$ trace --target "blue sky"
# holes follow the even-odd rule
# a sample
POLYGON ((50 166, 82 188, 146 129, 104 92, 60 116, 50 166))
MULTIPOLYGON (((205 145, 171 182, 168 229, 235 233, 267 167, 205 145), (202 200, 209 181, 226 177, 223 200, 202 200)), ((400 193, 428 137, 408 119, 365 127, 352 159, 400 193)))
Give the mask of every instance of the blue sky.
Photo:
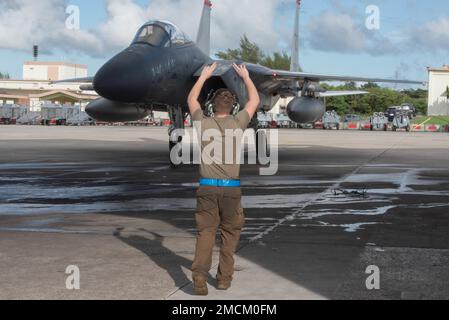
MULTIPOLYGON (((444 0, 419 1, 415 0, 320 0, 303 0, 301 15, 301 64, 304 70, 310 72, 361 76, 392 77, 427 80, 426 67, 449 64, 449 3, 444 0), (368 5, 377 5, 380 10, 380 30, 370 31, 363 26, 367 17, 365 10, 368 5)), ((106 61, 130 41, 132 32, 128 23, 117 24, 116 16, 128 10, 122 7, 112 12, 119 0, 41 0, 35 2, 48 1, 49 6, 74 4, 80 7, 81 30, 87 34, 76 43, 76 50, 71 50, 71 40, 65 40, 50 26, 46 30, 44 22, 37 33, 44 43, 52 43, 51 54, 41 55, 40 60, 61 60, 87 64, 91 75, 106 61), (111 25, 112 35, 98 35, 100 24, 111 25), (97 37, 103 48, 91 55, 97 37), (109 42, 121 34, 124 40, 117 45, 109 42), (121 33, 122 28, 128 30, 121 33)), ((289 51, 292 30, 295 0, 259 0, 256 6, 252 0, 254 10, 244 10, 245 3, 252 5, 246 0, 241 0, 244 12, 231 14, 237 22, 233 25, 227 12, 236 4, 235 0, 214 0, 212 42, 215 51, 238 45, 239 36, 245 32, 267 51, 284 50, 289 51)), ((202 0, 166 0, 159 8, 155 7, 163 0, 123 0, 136 11, 142 10, 138 17, 158 18, 158 14, 184 27, 194 39, 200 12, 202 0)), ((31 59, 31 43, 16 46, 4 35, 22 29, 22 24, 9 23, 0 21, 0 71, 7 72, 14 78, 21 78, 23 61, 31 59)), ((64 13, 60 10, 55 13, 64 22, 64 13)), ((11 0, 25 3, 32 0, 11 0)), ((28 20, 43 18, 30 16, 28 20)), ((23 10, 24 14, 30 14, 30 10, 23 10)), ((34 28, 24 32, 33 33, 34 28)))

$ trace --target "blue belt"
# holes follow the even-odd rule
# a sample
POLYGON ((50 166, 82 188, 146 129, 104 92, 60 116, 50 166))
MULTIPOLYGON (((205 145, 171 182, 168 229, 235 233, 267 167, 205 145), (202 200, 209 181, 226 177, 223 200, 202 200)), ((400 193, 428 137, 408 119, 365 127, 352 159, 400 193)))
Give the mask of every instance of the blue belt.
POLYGON ((213 179, 200 179, 200 186, 222 187, 239 187, 242 185, 241 184, 240 180, 231 180, 213 179))

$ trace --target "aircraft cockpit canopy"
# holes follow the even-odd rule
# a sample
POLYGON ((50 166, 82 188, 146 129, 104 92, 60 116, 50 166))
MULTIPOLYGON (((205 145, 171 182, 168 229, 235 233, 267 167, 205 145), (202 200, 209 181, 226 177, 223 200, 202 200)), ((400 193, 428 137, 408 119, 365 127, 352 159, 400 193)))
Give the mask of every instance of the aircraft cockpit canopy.
POLYGON ((157 47, 163 47, 178 46, 186 44, 192 42, 186 34, 176 26, 171 23, 163 21, 149 21, 139 30, 136 36, 133 41, 133 43, 145 43, 157 47))

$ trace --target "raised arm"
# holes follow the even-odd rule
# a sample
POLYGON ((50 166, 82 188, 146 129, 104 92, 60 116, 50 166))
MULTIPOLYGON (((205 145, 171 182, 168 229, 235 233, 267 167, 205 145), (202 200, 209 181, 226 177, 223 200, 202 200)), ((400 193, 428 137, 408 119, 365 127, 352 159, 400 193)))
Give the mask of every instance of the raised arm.
POLYGON ((234 64, 233 66, 238 75, 241 77, 244 82, 247 89, 249 99, 244 109, 248 112, 251 120, 256 113, 260 103, 260 98, 257 89, 254 84, 245 65, 239 65, 234 64))
POLYGON ((198 80, 192 89, 188 97, 188 104, 190 112, 193 115, 198 109, 202 109, 198 99, 201 93, 201 91, 206 81, 210 78, 211 78, 217 66, 216 62, 214 64, 204 67, 204 68, 198 80))

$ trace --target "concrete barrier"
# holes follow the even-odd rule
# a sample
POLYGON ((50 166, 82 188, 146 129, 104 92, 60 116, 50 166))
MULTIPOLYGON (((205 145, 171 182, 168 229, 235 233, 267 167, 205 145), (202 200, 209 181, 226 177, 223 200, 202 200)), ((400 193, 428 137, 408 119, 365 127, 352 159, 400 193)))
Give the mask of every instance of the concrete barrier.
POLYGON ((440 125, 430 124, 431 125, 426 125, 425 127, 425 131, 428 132, 440 132, 441 125, 440 127, 440 125))
POLYGON ((345 123, 344 128, 346 130, 360 130, 360 122, 348 122, 350 123, 345 123))
POLYGON ((425 129, 424 125, 414 124, 413 124, 411 128, 411 131, 414 132, 424 132, 425 130, 425 129))
POLYGON ((371 123, 364 122, 359 126, 361 126, 361 130, 371 130, 371 123))

